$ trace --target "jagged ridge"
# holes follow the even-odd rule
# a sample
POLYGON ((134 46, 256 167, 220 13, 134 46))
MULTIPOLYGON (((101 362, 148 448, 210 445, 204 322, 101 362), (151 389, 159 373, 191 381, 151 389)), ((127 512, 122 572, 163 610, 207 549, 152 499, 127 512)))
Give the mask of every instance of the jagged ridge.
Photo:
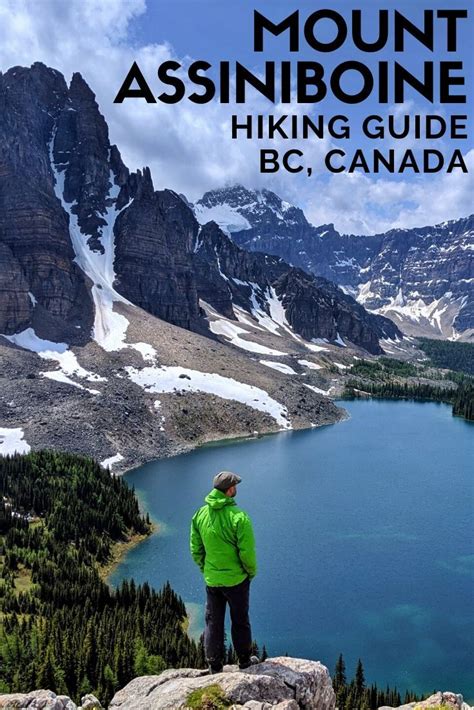
POLYGON ((301 210, 286 203, 269 190, 253 191, 238 185, 208 192, 195 204, 197 218, 203 221, 214 215, 222 227, 231 233, 234 241, 246 249, 276 254, 296 266, 337 283, 369 310, 388 315, 403 329, 409 324, 412 333, 441 335, 451 337, 474 328, 474 216, 448 222, 431 227, 411 229, 393 229, 386 233, 369 236, 341 235, 331 223, 315 227, 308 222, 301 210))

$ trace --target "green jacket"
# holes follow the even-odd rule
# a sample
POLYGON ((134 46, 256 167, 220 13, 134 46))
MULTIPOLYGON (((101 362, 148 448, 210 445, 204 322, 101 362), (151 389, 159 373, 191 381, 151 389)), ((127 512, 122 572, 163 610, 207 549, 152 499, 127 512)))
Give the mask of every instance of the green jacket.
POLYGON ((256 563, 255 540, 251 521, 247 513, 237 507, 234 498, 226 496, 221 490, 213 489, 205 498, 206 505, 202 506, 193 516, 190 531, 190 549, 193 559, 203 572, 206 586, 234 586, 242 582, 248 575, 251 580, 257 573, 256 563))

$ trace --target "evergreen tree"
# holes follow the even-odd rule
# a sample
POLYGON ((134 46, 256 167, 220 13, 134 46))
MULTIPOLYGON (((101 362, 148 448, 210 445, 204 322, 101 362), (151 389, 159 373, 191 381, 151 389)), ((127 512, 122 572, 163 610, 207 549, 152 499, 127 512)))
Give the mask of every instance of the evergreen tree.
POLYGON ((358 661, 355 676, 355 686, 358 697, 361 697, 363 691, 365 687, 365 678, 364 674, 363 665, 361 659, 358 659, 358 661))
POLYGON ((342 653, 341 653, 336 664, 334 673, 333 684, 334 688, 337 692, 338 688, 345 687, 347 681, 346 678, 346 671, 345 664, 342 653))

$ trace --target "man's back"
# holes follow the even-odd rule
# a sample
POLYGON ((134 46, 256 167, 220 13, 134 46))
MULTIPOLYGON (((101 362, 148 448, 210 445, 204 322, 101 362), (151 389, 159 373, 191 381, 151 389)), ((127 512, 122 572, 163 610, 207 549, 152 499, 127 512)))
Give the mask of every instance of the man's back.
POLYGON ((233 586, 242 582, 248 576, 251 580, 256 574, 255 540, 251 521, 247 513, 237 506, 233 497, 226 496, 222 491, 215 488, 205 498, 206 503, 193 516, 191 526, 190 547, 193 558, 203 572, 205 581, 208 586, 233 586))

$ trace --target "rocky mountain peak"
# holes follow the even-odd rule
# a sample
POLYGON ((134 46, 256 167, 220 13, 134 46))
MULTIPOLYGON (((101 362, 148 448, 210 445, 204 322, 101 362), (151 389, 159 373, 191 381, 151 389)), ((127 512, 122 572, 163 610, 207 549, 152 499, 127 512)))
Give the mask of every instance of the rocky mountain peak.
POLYGON ((79 72, 74 72, 72 76, 69 88, 69 94, 72 101, 79 100, 87 101, 94 104, 98 109, 98 105, 96 102, 96 95, 79 72))
POLYGON ((257 190, 250 190, 238 184, 232 186, 206 192, 195 204, 195 214, 201 225, 210 220, 216 221, 222 229, 228 233, 255 228, 257 229, 262 225, 278 228, 284 225, 294 226, 308 224, 303 212, 298 208, 283 200, 273 192, 267 189, 257 190))

